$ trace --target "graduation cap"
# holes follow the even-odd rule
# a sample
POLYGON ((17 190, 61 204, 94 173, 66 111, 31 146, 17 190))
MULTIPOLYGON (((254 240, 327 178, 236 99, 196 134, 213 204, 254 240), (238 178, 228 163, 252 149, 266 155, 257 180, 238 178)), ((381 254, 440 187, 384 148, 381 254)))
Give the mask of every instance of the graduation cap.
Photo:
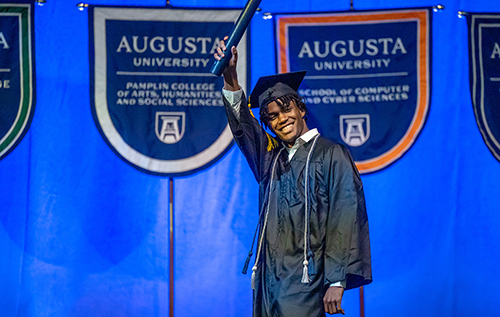
POLYGON ((307 71, 299 71, 297 72, 286 73, 268 76, 260 77, 251 94, 249 100, 252 108, 260 107, 269 103, 270 101, 288 94, 297 94, 297 91, 307 71))

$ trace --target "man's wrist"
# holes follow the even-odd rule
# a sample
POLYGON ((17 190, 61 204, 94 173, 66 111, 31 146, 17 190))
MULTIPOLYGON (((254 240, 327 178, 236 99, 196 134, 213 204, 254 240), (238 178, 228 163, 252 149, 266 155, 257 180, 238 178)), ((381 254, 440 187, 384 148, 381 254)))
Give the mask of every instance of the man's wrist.
POLYGON ((346 285, 345 280, 341 280, 343 281, 340 281, 333 283, 330 284, 329 287, 341 287, 345 289, 346 287, 346 285))
POLYGON ((240 88, 237 76, 236 71, 226 71, 223 76, 224 78, 224 89, 228 90, 229 91, 238 91, 240 88))

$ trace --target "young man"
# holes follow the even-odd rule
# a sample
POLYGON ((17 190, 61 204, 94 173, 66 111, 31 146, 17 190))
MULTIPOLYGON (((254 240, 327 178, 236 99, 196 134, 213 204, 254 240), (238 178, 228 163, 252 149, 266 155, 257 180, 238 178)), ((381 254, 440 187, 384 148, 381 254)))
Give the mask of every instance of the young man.
MULTIPOLYGON (((252 269, 252 286, 254 290, 253 315, 259 317, 317 317, 344 312, 341 303, 344 290, 361 286, 371 282, 371 264, 368 225, 362 184, 357 170, 346 148, 321 137, 316 129, 309 130, 305 120, 307 108, 296 92, 306 72, 282 74, 260 78, 250 97, 250 106, 260 108, 261 121, 275 134, 275 138, 265 132, 244 103, 245 97, 238 83, 236 68, 238 52, 233 46, 231 52, 233 56, 224 72, 224 97, 229 123, 235 139, 246 158, 260 186, 260 208, 259 231, 255 264, 252 269)), ((224 54, 225 44, 223 40, 215 56, 218 61, 224 54)))

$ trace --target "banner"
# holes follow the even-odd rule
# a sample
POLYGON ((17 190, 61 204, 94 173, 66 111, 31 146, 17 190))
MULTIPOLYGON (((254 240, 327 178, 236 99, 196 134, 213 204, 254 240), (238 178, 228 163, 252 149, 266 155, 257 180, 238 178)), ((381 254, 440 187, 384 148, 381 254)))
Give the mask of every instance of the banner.
POLYGON ((317 127, 322 134, 333 141, 344 144, 349 147, 360 173, 375 172, 393 163, 404 155, 415 142, 426 121, 430 103, 431 25, 431 8, 311 14, 291 14, 277 15, 275 20, 278 72, 308 70, 299 92, 305 99, 309 110, 308 127, 317 127))
MULTIPOLYGON (((210 68, 215 60, 213 56, 221 38, 229 33, 241 10, 182 9, 170 8, 90 7, 91 102, 94 120, 103 138, 115 153, 126 162, 141 171, 151 174, 165 176, 178 176, 187 175, 205 168, 219 159, 232 145, 233 139, 228 124, 222 100, 223 79, 210 73, 210 68)), ((242 86, 246 88, 247 76, 247 35, 245 34, 238 47, 240 60, 238 72, 242 75, 242 86)))
POLYGON ((472 100, 476 121, 482 136, 487 146, 496 159, 500 162, 500 98, 499 94, 500 88, 500 13, 468 13, 467 20, 469 31, 469 77, 472 100))
POLYGON ((16 4, 12 3, 0 3, 0 160, 7 156, 21 141, 29 128, 33 117, 35 106, 35 82, 33 24, 33 8, 31 3, 16 4))

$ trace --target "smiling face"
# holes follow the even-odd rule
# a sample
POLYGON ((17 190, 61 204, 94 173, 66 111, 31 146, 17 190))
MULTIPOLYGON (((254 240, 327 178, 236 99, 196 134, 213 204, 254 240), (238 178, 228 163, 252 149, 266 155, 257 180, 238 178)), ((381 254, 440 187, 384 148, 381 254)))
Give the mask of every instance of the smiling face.
POLYGON ((304 119, 305 112, 298 108, 294 100, 292 100, 287 108, 286 106, 281 106, 275 101, 268 104, 268 111, 269 119, 267 124, 276 135, 278 137, 283 141, 286 146, 292 147, 296 139, 305 133, 309 130, 304 119))

